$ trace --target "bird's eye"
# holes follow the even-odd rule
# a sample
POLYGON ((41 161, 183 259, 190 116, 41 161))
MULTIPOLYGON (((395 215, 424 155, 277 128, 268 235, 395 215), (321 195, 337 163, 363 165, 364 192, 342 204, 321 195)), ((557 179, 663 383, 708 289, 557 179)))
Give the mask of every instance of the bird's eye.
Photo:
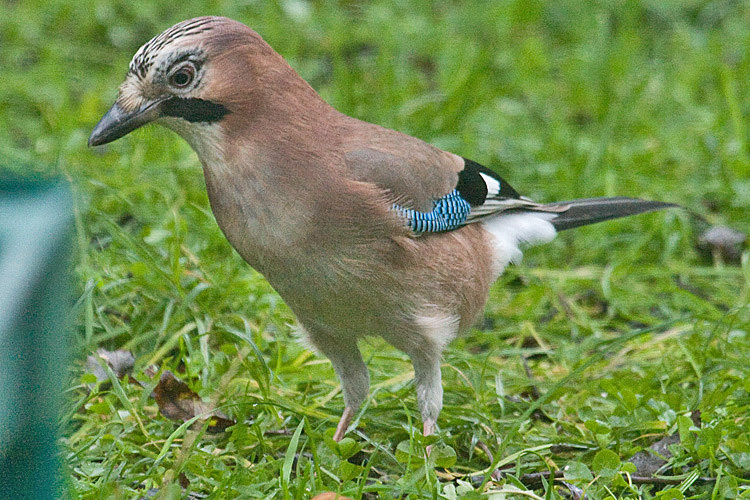
POLYGON ((169 82, 173 87, 180 88, 184 88, 189 85, 193 81, 195 74, 195 70, 192 65, 184 65, 171 74, 169 78, 169 82))

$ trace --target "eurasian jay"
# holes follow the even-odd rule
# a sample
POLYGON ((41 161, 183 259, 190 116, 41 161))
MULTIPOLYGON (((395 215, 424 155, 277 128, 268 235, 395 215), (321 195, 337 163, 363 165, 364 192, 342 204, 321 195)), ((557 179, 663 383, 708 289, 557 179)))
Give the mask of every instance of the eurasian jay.
POLYGON ((508 264, 521 258, 521 246, 548 242, 561 230, 674 205, 629 198, 597 198, 542 205, 522 196, 492 170, 410 136, 341 114, 326 103, 256 32, 236 21, 219 17, 201 17, 178 23, 143 45, 136 53, 114 104, 92 131, 89 146, 107 144, 148 123, 157 122, 180 134, 196 152, 203 167, 210 203, 217 222, 230 243, 249 264, 263 274, 296 315, 310 345, 329 358, 341 382, 345 407, 333 437, 340 441, 369 390, 369 374, 356 343, 361 337, 378 335, 410 357, 414 367, 417 399, 425 436, 433 433, 442 407, 441 354, 446 345, 462 331, 470 327, 486 301, 490 286, 508 264))

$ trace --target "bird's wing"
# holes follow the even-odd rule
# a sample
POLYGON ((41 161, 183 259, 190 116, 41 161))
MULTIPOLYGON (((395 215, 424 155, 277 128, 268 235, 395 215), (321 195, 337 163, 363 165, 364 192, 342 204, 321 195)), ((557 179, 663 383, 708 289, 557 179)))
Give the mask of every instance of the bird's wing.
POLYGON ((508 183, 496 173, 488 168, 474 161, 464 158, 465 168, 460 172, 456 190, 471 206, 471 210, 467 218, 466 223, 476 222, 503 211, 522 208, 527 210, 550 211, 554 212, 567 210, 565 206, 556 207, 550 210, 549 206, 537 203, 526 197, 522 196, 508 183))
POLYGON ((355 179, 360 181, 372 183, 387 191, 399 205, 421 211, 432 211, 434 201, 439 199, 455 188, 462 167, 460 157, 450 158, 448 154, 436 149, 406 150, 385 149, 377 146, 349 150, 345 156, 346 163, 355 179))
POLYGON ((449 231, 470 223, 474 223, 506 210, 522 208, 547 211, 542 205, 523 197, 495 172, 471 160, 464 159, 430 146, 426 148, 399 149, 371 146, 348 151, 345 155, 346 163, 357 180, 374 183, 381 188, 390 192, 397 201, 394 206, 413 230, 419 233, 449 231))

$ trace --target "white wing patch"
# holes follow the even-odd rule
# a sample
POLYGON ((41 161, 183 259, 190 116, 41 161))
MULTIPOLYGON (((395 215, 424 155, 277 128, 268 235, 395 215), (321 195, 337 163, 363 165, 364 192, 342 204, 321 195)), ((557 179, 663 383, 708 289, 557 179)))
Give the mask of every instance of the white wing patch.
POLYGON ((499 195, 501 188, 499 181, 490 176, 480 172, 480 175, 486 184, 488 193, 488 197, 493 197, 499 195))

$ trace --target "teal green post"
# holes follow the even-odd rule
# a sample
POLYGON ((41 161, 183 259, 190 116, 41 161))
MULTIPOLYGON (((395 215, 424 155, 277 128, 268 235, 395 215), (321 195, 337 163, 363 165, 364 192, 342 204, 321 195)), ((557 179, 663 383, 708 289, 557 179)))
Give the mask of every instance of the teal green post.
POLYGON ((73 223, 71 198, 66 185, 56 182, 9 179, 0 173, 0 499, 51 499, 63 496, 56 443, 62 383, 68 373, 65 356, 69 339, 67 325, 68 310, 71 300, 68 274, 73 223))

